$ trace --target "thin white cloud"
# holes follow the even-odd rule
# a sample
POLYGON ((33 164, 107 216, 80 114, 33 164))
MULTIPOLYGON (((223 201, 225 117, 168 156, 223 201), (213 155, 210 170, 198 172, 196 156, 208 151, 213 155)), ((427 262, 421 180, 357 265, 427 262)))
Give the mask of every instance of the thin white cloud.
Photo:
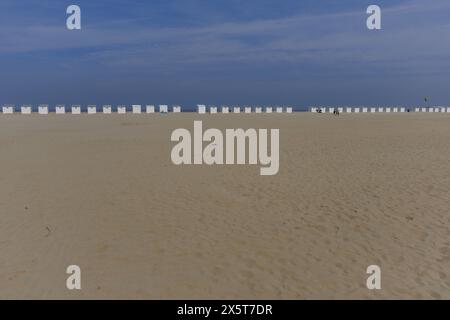
POLYGON ((450 38, 450 26, 445 20, 432 18, 450 10, 450 2, 446 0, 424 1, 414 0, 402 5, 386 8, 383 12, 384 29, 376 34, 365 29, 365 11, 355 11, 321 15, 301 15, 284 18, 244 22, 232 22, 202 27, 155 28, 131 26, 114 28, 108 25, 84 26, 82 31, 69 32, 62 27, 40 25, 26 28, 12 27, 0 28, 0 38, 4 44, 0 47, 0 54, 27 53, 40 51, 71 50, 84 49, 76 58, 77 63, 98 63, 106 67, 149 68, 176 68, 181 66, 204 65, 215 63, 239 62, 260 63, 294 63, 302 65, 323 65, 338 69, 342 67, 361 68, 367 65, 371 68, 383 68, 388 70, 393 65, 398 72, 412 69, 433 72, 450 68, 450 62, 447 56, 450 49, 450 42, 441 40, 450 38), (427 14, 427 24, 415 25, 414 19, 427 14))

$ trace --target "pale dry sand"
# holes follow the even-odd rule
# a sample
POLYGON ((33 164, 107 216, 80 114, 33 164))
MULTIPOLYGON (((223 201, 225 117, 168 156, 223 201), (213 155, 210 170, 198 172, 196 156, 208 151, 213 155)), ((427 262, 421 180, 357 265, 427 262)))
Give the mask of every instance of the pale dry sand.
POLYGON ((450 114, 366 114, 333 116, 301 113, 290 115, 198 115, 194 114, 160 115, 98 115, 0 116, 0 298, 174 298, 187 299, 246 298, 250 299, 319 298, 450 298, 450 114), (204 119, 203 127, 226 128, 280 128, 280 170, 277 176, 259 176, 259 166, 173 166, 170 159, 172 130, 183 127, 192 130, 194 119, 204 119), (71 263, 82 268, 82 291, 70 291, 65 288, 66 268, 71 263), (365 286, 367 265, 378 264, 382 270, 382 291, 369 291, 365 286))

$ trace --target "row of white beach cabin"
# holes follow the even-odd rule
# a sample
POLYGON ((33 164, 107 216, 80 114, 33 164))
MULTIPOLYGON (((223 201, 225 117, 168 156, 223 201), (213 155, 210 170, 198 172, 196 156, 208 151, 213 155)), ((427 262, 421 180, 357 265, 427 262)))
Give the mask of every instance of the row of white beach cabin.
POLYGON ((450 107, 431 107, 429 108, 423 107, 419 108, 415 108, 415 112, 434 112, 436 113, 441 112, 450 113, 450 107))
MULTIPOLYGON (((263 107, 253 107, 247 106, 242 109, 238 106, 232 107, 222 106, 220 112, 224 114, 233 113, 237 114, 242 112, 246 114, 255 113, 284 113, 282 112, 289 113, 293 113, 293 107, 285 107, 287 108, 279 107, 265 107, 263 110, 263 107)), ((200 114, 206 114, 208 111, 206 105, 197 105, 197 112, 200 114)), ((219 113, 219 108, 215 106, 209 106, 209 114, 215 114, 219 113)))
MULTIPOLYGON (((140 105, 132 105, 132 114, 149 113, 155 113, 157 108, 153 105, 146 105, 145 109, 140 105)), ((6 105, 2 107, 2 114, 15 114, 15 105, 6 105)), ((41 114, 45 115, 49 113, 49 106, 45 104, 38 105, 38 114, 41 114)), ((20 109, 20 114, 32 114, 32 105, 22 105, 20 109)), ((55 114, 66 114, 66 109, 65 105, 55 105, 55 114)), ((72 105, 70 109, 70 114, 81 114, 81 105, 72 105)), ((102 113, 107 114, 113 113, 112 105, 102 105, 102 113)), ((96 105, 87 105, 87 114, 97 114, 97 109, 96 105)), ((127 106, 123 105, 119 105, 117 108, 117 114, 123 114, 127 113, 127 106)), ((159 113, 168 113, 169 109, 168 105, 159 105, 159 113)), ((182 110, 180 105, 176 105, 172 107, 172 113, 180 113, 182 110)))
POLYGON ((450 113, 450 107, 444 107, 438 106, 440 107, 415 107, 414 110, 412 108, 398 107, 337 107, 311 107, 310 111, 314 113, 332 113, 336 110, 341 113, 361 113, 391 113, 389 112, 397 113, 399 112, 402 113, 415 111, 413 112, 430 112, 439 113, 437 112, 446 113, 450 113))

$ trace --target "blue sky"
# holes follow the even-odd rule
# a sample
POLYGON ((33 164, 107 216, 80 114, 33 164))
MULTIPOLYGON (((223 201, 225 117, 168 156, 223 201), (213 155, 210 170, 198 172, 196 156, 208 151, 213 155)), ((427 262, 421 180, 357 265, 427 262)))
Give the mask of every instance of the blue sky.
POLYGON ((23 103, 105 104, 160 103, 194 105, 198 103, 213 104, 281 104, 297 106, 320 105, 420 105, 426 95, 432 104, 450 104, 450 0, 400 0, 378 1, 354 0, 163 0, 73 0, 1 0, 0 8, 0 104, 9 103, 19 105, 23 103), (68 31, 65 25, 66 7, 71 4, 80 5, 82 12, 82 31, 68 31), (366 27, 366 7, 371 4, 380 4, 382 10, 382 31, 369 31, 366 27))

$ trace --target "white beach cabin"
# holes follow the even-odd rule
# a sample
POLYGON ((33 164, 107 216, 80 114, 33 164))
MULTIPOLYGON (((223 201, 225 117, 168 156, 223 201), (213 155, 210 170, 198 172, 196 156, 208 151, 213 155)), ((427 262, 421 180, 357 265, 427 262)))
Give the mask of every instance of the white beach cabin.
POLYGON ((132 105, 132 113, 135 114, 141 114, 142 112, 142 110, 141 105, 132 105))
POLYGON ((217 114, 218 110, 217 107, 213 106, 211 106, 210 109, 210 114, 217 114))
POLYGON ((272 107, 266 107, 265 111, 267 112, 265 113, 272 113, 273 109, 272 107))
POLYGON ((172 109, 173 113, 181 113, 181 106, 177 105, 174 105, 172 109))
POLYGON ((276 107, 276 113, 283 113, 283 108, 281 107, 276 107))
POLYGON ((168 105, 159 105, 159 112, 162 113, 168 113, 168 105))
POLYGON ((48 105, 42 104, 43 105, 39 105, 38 108, 38 113, 42 115, 48 115, 48 105))
POLYGON ((65 111, 65 105, 64 105, 58 104, 60 105, 56 105, 55 109, 55 113, 58 114, 63 114, 67 113, 65 111))
POLYGON ((197 110, 198 114, 205 114, 206 112, 206 105, 199 105, 201 104, 197 105, 197 110))
POLYGON ((21 114, 31 115, 30 114, 32 113, 32 109, 31 105, 25 105, 21 106, 21 114))
POLYGON ((103 110, 103 114, 112 114, 112 106, 110 105, 103 105, 102 110, 103 110))
POLYGON ((230 111, 229 107, 225 106, 222 106, 221 108, 222 114, 228 114, 230 111))
POLYGON ((87 113, 90 114, 95 114, 97 113, 96 109, 96 105, 88 105, 87 108, 87 113))
POLYGON ((79 105, 73 105, 72 104, 71 109, 72 114, 77 114, 77 115, 81 114, 81 106, 79 105))
POLYGON ((155 106, 153 105, 146 105, 146 112, 147 114, 151 113, 155 113, 155 106))
POLYGON ((287 107, 286 109, 286 113, 292 113, 293 112, 293 108, 291 107, 287 107))
POLYGON ((346 113, 351 113, 352 112, 352 108, 350 107, 346 107, 346 113))
POLYGON ((252 112, 252 108, 250 107, 244 107, 244 111, 246 114, 250 114, 252 112))
POLYGON ((255 107, 255 113, 262 113, 262 107, 255 107))
POLYGON ((2 108, 3 115, 4 114, 13 114, 14 112, 14 105, 4 105, 2 108))
POLYGON ((238 114, 236 113, 240 113, 240 107, 233 107, 233 113, 238 114))
POLYGON ((126 106, 124 105, 118 105, 117 109, 117 113, 120 114, 126 114, 127 112, 126 106))

